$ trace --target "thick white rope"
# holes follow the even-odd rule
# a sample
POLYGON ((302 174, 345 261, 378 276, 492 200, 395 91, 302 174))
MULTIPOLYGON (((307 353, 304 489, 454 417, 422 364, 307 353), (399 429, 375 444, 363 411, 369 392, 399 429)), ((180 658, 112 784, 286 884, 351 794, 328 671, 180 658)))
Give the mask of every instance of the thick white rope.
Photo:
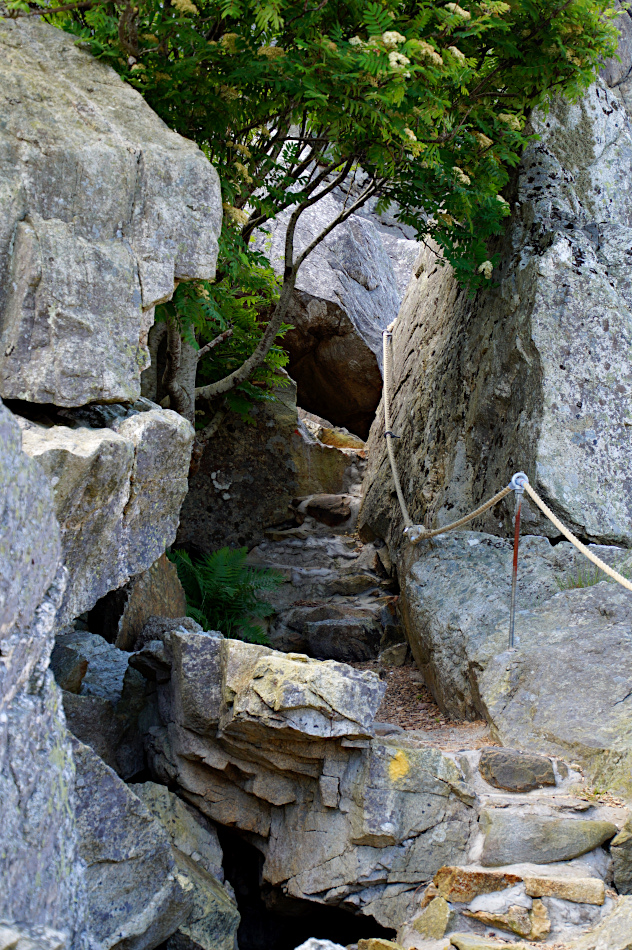
POLYGON ((551 522, 585 557, 606 574, 626 589, 632 592, 632 583, 598 557, 573 535, 553 513, 537 494, 528 481, 523 475, 522 482, 524 490, 551 522))
POLYGON ((384 377, 383 392, 385 435, 388 453, 394 485, 406 529, 413 528, 413 523, 408 511, 402 492, 392 444, 393 434, 391 430, 390 403, 391 379, 391 348, 393 321, 383 333, 383 365, 384 377))

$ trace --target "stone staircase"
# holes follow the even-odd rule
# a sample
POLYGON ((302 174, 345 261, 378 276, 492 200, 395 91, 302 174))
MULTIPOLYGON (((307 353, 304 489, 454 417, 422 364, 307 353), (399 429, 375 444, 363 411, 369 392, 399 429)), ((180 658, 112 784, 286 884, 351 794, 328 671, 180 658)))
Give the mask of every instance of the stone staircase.
POLYGON ((249 553, 248 563, 273 568, 283 573, 287 582, 265 598, 274 605, 275 613, 268 630, 270 645, 280 651, 304 653, 318 659, 332 659, 344 662, 362 662, 383 655, 385 664, 403 663, 407 653, 405 637, 396 614, 397 587, 390 576, 391 565, 387 547, 361 543, 355 531, 360 500, 364 464, 359 451, 356 472, 358 480, 351 483, 344 494, 316 494, 293 499, 293 523, 288 528, 268 530, 264 541, 249 553))
POLYGON ((624 896, 629 889, 630 859, 627 806, 617 799, 595 795, 587 788, 580 770, 558 759, 500 748, 450 753, 476 797, 479 831, 472 839, 468 863, 440 868, 431 882, 418 890, 416 911, 400 925, 395 941, 377 940, 360 941, 359 950, 497 950, 502 947, 523 950, 540 946, 555 950, 628 950, 632 945, 632 897, 624 896))

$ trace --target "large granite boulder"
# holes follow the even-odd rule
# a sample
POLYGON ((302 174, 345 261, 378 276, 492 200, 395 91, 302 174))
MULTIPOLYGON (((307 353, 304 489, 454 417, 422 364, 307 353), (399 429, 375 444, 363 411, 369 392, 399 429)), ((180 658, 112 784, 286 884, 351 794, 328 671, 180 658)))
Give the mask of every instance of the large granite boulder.
POLYGON ((77 798, 76 817, 80 843, 80 854, 86 865, 87 909, 84 925, 89 944, 97 950, 151 950, 170 936, 190 915, 194 900, 180 879, 172 852, 170 839, 162 824, 151 813, 136 794, 88 747, 73 739, 73 750, 77 768, 77 798))
POLYGON ((200 553, 207 553, 225 545, 253 547, 264 538, 266 530, 292 521, 294 513, 290 508, 293 499, 317 493, 339 493, 358 477, 357 468, 358 456, 364 456, 363 449, 341 448, 321 442, 299 418, 296 402, 296 383, 286 379, 287 384, 277 389, 275 401, 264 401, 253 406, 251 414, 255 424, 244 421, 235 413, 229 413, 218 433, 203 445, 201 457, 195 462, 189 482, 189 490, 182 507, 177 543, 200 553))
POLYGON ((176 628, 161 634, 171 667, 170 681, 157 685, 162 724, 148 731, 149 764, 157 780, 178 788, 181 795, 209 818, 244 831, 264 855, 263 882, 281 889, 288 896, 338 906, 373 917, 385 926, 395 927, 413 905, 416 886, 457 855, 464 859, 476 820, 471 793, 455 763, 438 750, 418 747, 404 737, 374 739, 373 721, 385 687, 374 673, 361 672, 333 661, 320 662, 299 654, 282 654, 268 648, 176 628))
POLYGON ((134 575, 150 567, 175 538, 181 504, 187 490, 187 478, 194 432, 191 425, 178 414, 142 400, 133 408, 119 408, 120 414, 100 420, 103 427, 96 428, 85 423, 82 417, 60 419, 64 425, 20 419, 24 451, 37 461, 46 474, 52 487, 56 514, 61 526, 64 562, 69 572, 69 581, 58 619, 62 625, 89 609, 109 591, 120 587, 134 575))
POLYGON ((155 304, 171 298, 176 280, 214 277, 221 216, 221 201, 218 175, 195 144, 170 131, 135 90, 121 81, 114 71, 78 48, 75 38, 35 19, 0 20, 0 272, 0 396, 63 406, 78 406, 94 401, 132 401, 140 396, 140 374, 148 361, 146 342, 155 304))
MULTIPOLYGON (((414 520, 432 526, 445 524, 468 512, 507 484, 515 470, 522 470, 566 524, 582 536, 597 542, 632 544, 632 495, 626 473, 632 462, 629 398, 632 387, 632 287, 628 274, 632 196, 628 171, 632 152, 628 81, 612 89, 599 79, 578 103, 554 100, 548 113, 533 116, 533 129, 541 137, 525 150, 511 196, 512 215, 503 241, 499 244, 500 262, 492 277, 497 287, 470 300, 466 289, 458 287, 448 267, 440 267, 432 247, 422 250, 393 335, 393 428, 403 489, 414 520)), ((362 518, 365 532, 398 541, 402 518, 394 495, 382 434, 384 417, 380 409, 372 431, 369 455, 372 460, 362 518)), ((472 526, 501 536, 510 531, 513 506, 510 498, 479 518, 472 526)), ((523 523, 526 532, 557 537, 557 530, 533 507, 524 506, 523 523)))
MULTIPOLYGON (((414 657, 441 708, 455 718, 476 718, 482 711, 473 676, 489 659, 508 645, 513 542, 492 535, 463 530, 442 535, 431 541, 405 547, 401 554, 401 589, 400 608, 414 657)), ((584 560, 568 542, 552 545, 545 537, 526 536, 520 545, 517 604, 519 611, 536 608, 561 591, 559 586, 569 586, 594 576, 584 560)), ((610 563, 619 564, 626 556, 626 552, 616 547, 592 546, 596 553, 610 563)))
POLYGON ((2 661, 0 673, 0 798, 2 802, 2 823, 0 829, 0 866, 3 886, 0 890, 0 918, 35 927, 47 925, 63 933, 65 941, 71 941, 78 930, 82 909, 81 871, 74 820, 74 767, 58 690, 48 669, 56 610, 63 594, 66 577, 60 566, 61 548, 51 489, 43 471, 21 451, 21 431, 9 411, 0 403, 0 638, 2 661))
MULTIPOLYGON (((418 251, 418 245, 410 236, 410 230, 400 225, 389 215, 377 216, 368 212, 353 215, 329 234, 300 267, 288 319, 294 328, 285 335, 284 345, 290 352, 290 372, 298 385, 298 399, 304 409, 319 414, 366 439, 381 393, 381 331, 395 318, 418 251)), ((295 234, 296 254, 309 244, 341 210, 345 197, 335 191, 305 211, 299 220, 295 234)), ((283 273, 285 233, 289 212, 280 215, 260 242, 278 273, 283 273)))

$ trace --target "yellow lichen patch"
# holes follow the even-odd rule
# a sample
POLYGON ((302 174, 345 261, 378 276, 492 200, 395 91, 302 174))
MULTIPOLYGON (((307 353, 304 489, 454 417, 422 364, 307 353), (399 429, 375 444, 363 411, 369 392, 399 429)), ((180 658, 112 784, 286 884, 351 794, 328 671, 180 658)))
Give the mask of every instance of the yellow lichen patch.
POLYGON ((389 764, 389 778, 394 782, 405 777, 410 769, 410 764, 407 756, 404 751, 400 749, 396 753, 389 764))

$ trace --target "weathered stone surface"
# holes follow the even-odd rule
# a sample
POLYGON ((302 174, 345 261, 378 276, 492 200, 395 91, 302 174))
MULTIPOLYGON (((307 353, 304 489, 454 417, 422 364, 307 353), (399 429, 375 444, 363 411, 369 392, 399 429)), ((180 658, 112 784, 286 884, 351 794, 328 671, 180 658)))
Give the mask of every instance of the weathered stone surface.
MULTIPOLYGON (((344 426, 365 439, 381 396, 381 332, 395 318, 419 246, 407 237, 404 228, 391 219, 387 222, 373 216, 356 214, 334 230, 305 261, 299 272, 288 320, 295 327, 284 336, 284 345, 290 352, 290 372, 298 385, 298 399, 303 408, 331 420, 335 425, 344 426)), ((306 246, 340 211, 343 197, 332 193, 302 214, 295 232, 296 253, 306 246)), ((268 228, 270 233, 260 241, 278 272, 283 273, 284 235, 289 212, 279 216, 268 228)))
POLYGON ((632 950, 632 897, 622 897, 613 912, 601 923, 589 933, 570 942, 570 950, 632 950))
POLYGON ((55 614, 64 591, 65 577, 59 569, 61 547, 50 487, 41 470, 21 450, 21 432, 10 412, 0 402, 0 637, 2 657, 0 676, 0 797, 2 804, 2 824, 0 828, 0 918, 34 926, 47 926, 63 932, 68 940, 74 939, 82 910, 81 874, 73 816, 74 800, 74 768, 59 693, 47 668, 52 647, 55 614))
POLYGON ((170 618, 178 618, 186 615, 186 598, 175 565, 163 554, 149 569, 131 580, 126 587, 126 602, 117 624, 115 644, 120 650, 132 650, 145 625, 151 616, 170 618))
POLYGON ((22 925, 18 927, 12 924, 6 924, 0 921, 0 950, 64 950, 68 945, 68 934, 47 927, 26 927, 22 925))
POLYGON ((482 871, 478 869, 470 869, 466 867, 444 866, 438 870, 433 879, 433 883, 441 896, 450 901, 462 903, 468 903, 478 896, 499 891, 520 883, 521 877, 517 875, 501 871, 482 871))
POLYGON ((57 636, 55 650, 63 649, 72 652, 87 664, 77 696, 65 691, 63 700, 68 726, 77 739, 87 745, 124 779, 129 779, 144 769, 143 739, 139 727, 139 716, 152 716, 148 710, 147 681, 137 670, 129 667, 130 654, 120 650, 97 635, 86 631, 76 631, 57 636))
POLYGON ((617 832, 616 826, 609 821, 575 818, 543 817, 530 814, 517 814, 496 809, 486 809, 481 812, 480 822, 485 838, 481 862, 484 866, 498 866, 523 862, 538 864, 569 860, 592 850, 615 836, 617 832))
POLYGON ((611 851, 614 867, 614 882, 619 894, 632 894, 632 820, 628 819, 619 833, 613 840, 611 844, 611 851))
POLYGON ((199 552, 206 553, 224 546, 253 546, 264 539, 265 529, 292 524, 294 514, 290 507, 294 498, 319 493, 338 493, 346 489, 357 455, 353 449, 340 449, 320 443, 298 419, 296 403, 296 385, 288 380, 288 385, 277 389, 275 402, 258 402, 251 411, 256 425, 245 423, 234 413, 230 413, 218 434, 205 444, 199 463, 189 482, 189 491, 182 507, 178 544, 199 552))
POLYGON ((148 568, 174 540, 181 503, 187 491, 187 478, 193 434, 191 425, 176 413, 155 407, 145 411, 131 411, 121 418, 115 417, 110 428, 93 429, 86 426, 46 425, 21 419, 24 450, 42 466, 53 488, 55 509, 61 527, 64 562, 69 572, 69 582, 58 620, 62 625, 92 607, 105 594, 127 582, 130 576, 148 568))
POLYGON ((156 303, 171 297, 176 279, 213 278, 221 218, 221 202, 218 175, 193 143, 168 130, 135 90, 123 83, 114 71, 78 48, 74 38, 37 20, 4 20, 0 27, 0 113, 3 117, 0 139, 0 192, 3 196, 0 220, 0 392, 4 397, 65 406, 79 406, 92 401, 132 401, 140 395, 140 373, 147 362, 147 336, 156 303))
MULTIPOLYGON (((457 531, 403 550, 399 574, 402 590, 400 606, 412 652, 440 707, 457 718, 478 718, 483 711, 474 678, 475 670, 508 646, 509 609, 511 585, 512 542, 472 531, 457 531)), ((572 574, 575 559, 573 546, 566 542, 553 546, 545 538, 525 537, 520 544, 518 607, 520 611, 532 607, 559 593, 559 583, 572 574)), ((522 633, 522 621, 519 613, 517 625, 518 644, 522 633)))
POLYGON ((601 583, 591 587, 559 593, 540 608, 519 612, 517 627, 517 652, 510 654, 499 650, 498 655, 481 664, 476 674, 477 687, 483 709, 495 735, 504 746, 521 746, 556 754, 581 764, 592 782, 603 788, 613 789, 626 796, 632 793, 631 767, 632 753, 629 742, 631 661, 630 622, 632 607, 630 595, 616 584, 601 583), (605 657, 613 675, 595 675, 603 667, 605 657))
POLYGON ((87 900, 86 931, 96 947, 106 950, 123 947, 133 950, 149 950, 165 940, 190 914, 193 901, 180 884, 169 838, 163 827, 127 785, 88 747, 74 740, 73 749, 77 770, 77 801, 76 818, 80 836, 80 855, 86 863, 87 900))
POLYGON ((418 916, 412 919, 411 924, 412 928, 422 936, 428 939, 438 939, 444 936, 448 927, 451 915, 451 908, 447 901, 441 897, 436 897, 429 904, 418 916))
POLYGON ((235 901, 223 886, 222 854, 217 835, 212 826, 204 827, 193 816, 193 810, 164 787, 149 782, 131 787, 155 818, 163 825, 171 840, 174 858, 178 869, 178 879, 186 894, 192 898, 193 907, 187 920, 181 924, 174 937, 183 936, 204 950, 234 950, 240 918, 235 901))
POLYGON ((556 782, 554 771, 550 759, 544 756, 507 749, 499 749, 491 748, 483 750, 479 762, 479 770, 484 779, 494 787, 517 792, 525 792, 546 786, 555 786, 556 782))
POLYGON ((525 876, 523 879, 527 895, 538 898, 543 897, 554 897, 576 903, 584 903, 598 905, 603 905, 605 898, 605 883, 597 878, 565 878, 535 877, 525 876))
MULTIPOLYGON (((628 435, 628 396, 632 383, 629 342, 632 338, 632 294, 625 254, 630 245, 630 123, 625 92, 597 82, 577 104, 556 100, 548 114, 534 116, 533 125, 541 140, 525 149, 517 178, 511 216, 494 279, 499 286, 470 302, 447 268, 438 267, 432 248, 421 253, 394 332, 392 429, 401 437, 396 449, 406 497, 414 520, 433 526, 455 520, 498 491, 521 468, 569 528, 593 541, 632 543, 632 493, 623 472, 630 468, 632 449, 628 435)), ((382 414, 379 410, 369 443, 370 469, 362 522, 376 535, 398 542, 402 518, 393 494, 382 434, 382 414)), ((510 533, 513 508, 510 498, 481 517, 472 527, 499 534, 510 533)), ((555 537, 556 531, 537 510, 524 508, 523 530, 555 537)))
POLYGON ((173 629, 163 635, 173 661, 170 683, 158 686, 161 726, 150 730, 148 749, 150 766, 159 780, 178 787, 182 796, 210 818, 250 833, 265 855, 262 879, 292 897, 340 905, 372 916, 393 929, 413 913, 414 893, 420 880, 428 880, 449 857, 466 855, 473 819, 471 793, 453 762, 437 750, 418 746, 403 735, 373 740, 373 721, 385 688, 378 677, 331 661, 321 662, 297 654, 280 654, 265 647, 173 629))

